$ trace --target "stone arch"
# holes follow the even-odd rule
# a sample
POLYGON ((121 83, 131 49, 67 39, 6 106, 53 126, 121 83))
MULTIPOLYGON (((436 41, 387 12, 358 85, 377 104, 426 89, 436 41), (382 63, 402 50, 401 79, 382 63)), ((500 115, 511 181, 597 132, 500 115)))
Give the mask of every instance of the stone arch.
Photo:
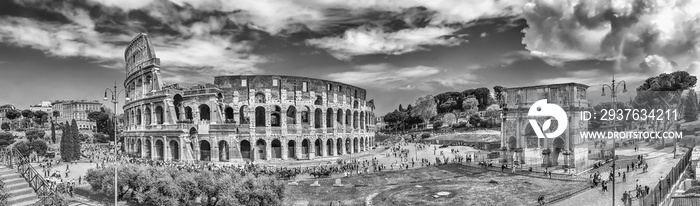
POLYGON ((358 153, 359 151, 359 142, 357 137, 356 136, 353 140, 353 151, 354 153, 358 153))
POLYGON ((288 149, 288 157, 291 158, 299 158, 297 157, 295 152, 296 148, 295 146, 296 144, 295 140, 289 140, 288 143, 287 147, 288 149))
POLYGON ((358 101, 356 99, 353 103, 353 107, 354 109, 358 109, 359 105, 358 101))
POLYGON ((177 120, 180 120, 181 116, 180 118, 181 113, 180 108, 182 105, 183 98, 180 94, 176 94, 173 98, 173 104, 175 109, 175 113, 177 120))
POLYGON ((365 114, 364 112, 360 112, 360 119, 359 128, 361 129, 365 129, 365 114))
POLYGON ((327 109, 326 118, 326 125, 328 128, 332 128, 333 126, 333 109, 329 108, 327 109))
POLYGON ((255 103, 264 104, 266 101, 265 96, 266 95, 260 92, 258 93, 256 93, 254 97, 255 103))
POLYGON ((338 138, 336 142, 336 148, 335 146, 336 152, 336 154, 340 155, 343 154, 342 146, 343 142, 343 139, 342 138, 338 138))
POLYGON ((315 156, 320 156, 322 155, 321 150, 321 146, 322 148, 323 144, 321 139, 316 139, 314 142, 314 148, 315 156))
POLYGON ((314 112, 314 118, 315 116, 314 123, 314 128, 321 128, 322 124, 322 110, 320 108, 316 108, 314 112))
POLYGON ((241 155, 243 159, 248 159, 248 160, 252 159, 252 155, 251 150, 252 148, 250 142, 247 140, 243 140, 239 143, 240 145, 239 147, 241 155))
POLYGON ((305 106, 301 109, 303 109, 301 113, 302 124, 310 124, 310 113, 311 111, 309 107, 307 106, 305 106))
POLYGON ((244 105, 240 107, 239 112, 240 116, 239 120, 240 124, 249 124, 249 117, 246 116, 246 115, 249 111, 249 109, 247 105, 244 105))
POLYGON ((156 160, 164 160, 164 144, 162 140, 158 139, 155 143, 156 156, 156 160))
POLYGON ((201 140, 199 143, 200 156, 200 160, 203 161, 211 161, 211 146, 209 142, 205 140, 201 140))
POLYGON ((206 104, 201 104, 199 107, 200 116, 200 120, 211 120, 211 111, 208 105, 206 104))
POLYGON ((264 127, 266 126, 265 121, 265 109, 263 106, 259 106, 255 108, 255 126, 258 127, 264 127))
POLYGON ((352 142, 351 138, 346 138, 345 143, 345 148, 346 154, 351 154, 352 152, 351 148, 352 144, 352 142))
POLYGON ((277 127, 281 126, 281 108, 277 105, 275 105, 274 108, 275 109, 271 112, 270 117, 271 126, 275 126, 277 127))
POLYGON ((558 164, 558 160, 561 153, 564 152, 565 146, 565 142, 562 137, 558 137, 554 139, 552 143, 552 147, 553 151, 551 152, 552 166, 557 166, 558 164))
POLYGON ((359 142, 359 144, 362 152, 363 151, 366 149, 365 146, 365 141, 366 143, 365 138, 366 137, 360 137, 359 142))
POLYGON ((142 143, 140 137, 137 141, 137 146, 136 150, 139 155, 140 158, 142 154, 142 143))
POLYGON ((308 158, 311 151, 310 148, 310 144, 311 144, 309 140, 307 139, 303 139, 302 142, 301 147, 302 151, 302 156, 304 156, 304 158, 308 158))
POLYGON ((297 123, 296 120, 296 108, 292 105, 290 105, 287 110, 286 115, 286 120, 288 125, 292 125, 297 123))
POLYGON ((232 123, 234 119, 234 109, 232 107, 228 106, 227 106, 224 111, 225 115, 225 122, 228 123, 232 123))
POLYGON ((168 142, 170 143, 169 144, 171 157, 173 161, 179 161, 180 159, 179 144, 176 140, 172 140, 168 142))
POLYGON ((157 124, 163 124, 164 122, 164 112, 162 107, 161 106, 157 106, 155 109, 156 117, 157 124))
POLYGON ((351 110, 347 109, 345 113, 346 114, 345 117, 346 117, 345 120, 345 125, 347 126, 351 126, 352 122, 352 114, 351 110))
POLYGON ((264 160, 268 160, 266 159, 267 157, 266 144, 267 144, 265 140, 261 139, 258 139, 256 142, 256 146, 257 154, 260 154, 255 157, 264 160))
POLYGON ((145 84, 145 88, 147 89, 146 93, 153 91, 153 87, 152 80, 153 82, 152 78, 153 79, 150 75, 147 75, 146 78, 145 84))
POLYGON ((333 140, 334 139, 330 138, 326 140, 326 148, 327 154, 328 156, 332 156, 333 155, 333 151, 334 147, 333 140))
POLYGON ((145 120, 145 124, 148 125, 150 125, 152 123, 151 120, 151 111, 150 107, 146 107, 144 111, 145 120))
POLYGON ((148 139, 147 138, 144 142, 145 153, 146 159, 151 159, 152 154, 150 153, 152 153, 151 148, 151 141, 148 139))
POLYGON ((321 95, 317 95, 315 101, 314 100, 314 105, 323 105, 323 97, 321 95))
POLYGON ((191 107, 190 106, 186 106, 188 107, 185 107, 185 119, 189 120, 193 120, 193 112, 191 107))
POLYGON ((354 111, 353 116, 353 128, 356 129, 358 128, 358 118, 359 116, 357 111, 354 111))
POLYGON ((343 124, 343 119, 342 114, 343 116, 343 111, 342 109, 338 109, 337 116, 337 117, 336 121, 338 122, 338 126, 343 126, 344 122, 343 124))
POLYGON ((229 160, 230 158, 229 150, 229 146, 228 142, 224 140, 220 140, 218 144, 219 156, 219 161, 221 162, 225 162, 229 160))
POLYGON ((272 158, 281 159, 282 157, 282 149, 281 142, 279 139, 275 139, 271 142, 271 146, 272 158))
MULTIPOLYGON (((140 124, 141 123, 137 123, 135 118, 136 118, 134 111, 135 110, 131 110, 130 113, 131 113, 130 117, 131 119, 130 121, 131 125, 134 125, 134 123, 140 124)), ((139 112, 140 114, 140 111, 139 112)), ((139 119, 140 121, 140 118, 139 119)))
POLYGON ((508 143, 508 148, 512 150, 512 149, 516 149, 517 147, 517 141, 516 137, 512 136, 510 138, 509 136, 508 143))

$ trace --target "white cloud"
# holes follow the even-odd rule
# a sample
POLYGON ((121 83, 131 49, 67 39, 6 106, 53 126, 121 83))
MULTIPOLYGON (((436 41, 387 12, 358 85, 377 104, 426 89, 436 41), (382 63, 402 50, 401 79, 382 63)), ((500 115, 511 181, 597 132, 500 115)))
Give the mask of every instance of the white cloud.
POLYGON ((444 38, 443 36, 453 33, 456 29, 441 27, 435 27, 408 29, 402 30, 395 32, 385 32, 379 28, 372 28, 363 27, 359 28, 346 30, 342 36, 338 37, 329 37, 307 40, 307 44, 329 50, 336 58, 346 60, 358 55, 379 54, 386 54, 397 55, 425 49, 425 46, 455 46, 460 44, 462 40, 455 38, 444 38))
POLYGON ((456 88, 476 83, 476 77, 470 74, 456 75, 450 73, 443 69, 433 67, 423 66, 406 67, 402 68, 393 66, 388 64, 373 64, 358 66, 352 71, 328 74, 329 79, 336 81, 385 91, 400 90, 410 90, 433 91, 438 87, 456 88))

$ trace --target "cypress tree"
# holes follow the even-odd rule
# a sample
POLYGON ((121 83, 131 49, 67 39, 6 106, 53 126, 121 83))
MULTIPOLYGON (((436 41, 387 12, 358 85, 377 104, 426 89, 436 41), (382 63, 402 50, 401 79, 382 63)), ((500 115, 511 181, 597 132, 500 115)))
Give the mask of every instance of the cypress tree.
POLYGON ((71 125, 71 136, 72 134, 71 148, 73 156, 73 160, 77 160, 80 159, 81 155, 81 151, 80 150, 81 146, 80 139, 80 133, 78 129, 77 122, 73 118, 71 125))
POLYGON ((55 126, 53 121, 51 121, 51 139, 53 144, 57 143, 56 142, 55 131, 55 126))
POLYGON ((72 137, 71 132, 70 125, 67 121, 62 129, 62 134, 60 144, 61 159, 66 162, 67 162, 71 161, 73 156, 71 147, 72 137))
POLYGON ((690 91, 686 97, 684 113, 684 118, 686 122, 689 122, 697 120, 698 110, 697 96, 696 95, 694 90, 690 90, 690 91))

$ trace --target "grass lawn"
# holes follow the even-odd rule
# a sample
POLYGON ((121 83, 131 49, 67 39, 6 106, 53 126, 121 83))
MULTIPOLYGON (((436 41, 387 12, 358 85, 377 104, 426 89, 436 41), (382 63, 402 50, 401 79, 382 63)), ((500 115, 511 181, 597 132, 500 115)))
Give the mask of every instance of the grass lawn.
POLYGON ((553 180, 507 174, 489 171, 478 168, 452 164, 435 167, 431 167, 342 178, 343 187, 331 187, 336 179, 319 179, 320 187, 314 187, 308 186, 314 181, 301 181, 298 186, 288 186, 285 192, 285 205, 292 205, 300 203, 308 203, 308 205, 325 205, 341 203, 343 205, 363 205, 367 196, 376 195, 372 200, 374 205, 535 205, 537 196, 542 195, 549 197, 582 188, 587 183, 579 182, 553 180), (438 192, 448 192, 447 194, 435 197, 438 192))

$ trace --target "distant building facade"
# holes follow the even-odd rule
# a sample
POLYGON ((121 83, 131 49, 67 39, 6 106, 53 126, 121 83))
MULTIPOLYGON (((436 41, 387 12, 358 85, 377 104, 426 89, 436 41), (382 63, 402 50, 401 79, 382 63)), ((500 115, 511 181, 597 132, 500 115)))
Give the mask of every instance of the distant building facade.
POLYGON ((51 114, 52 110, 53 110, 51 101, 41 101, 41 103, 29 106, 29 110, 34 111, 43 111, 49 114, 51 114))
POLYGON ((14 105, 10 104, 8 104, 0 106, 0 124, 2 124, 4 122, 9 122, 9 120, 6 116, 6 112, 12 110, 16 110, 16 107, 14 105))
POLYGON ((66 121, 70 122, 75 119, 79 129, 82 130, 91 130, 96 129, 96 123, 88 119, 88 113, 95 111, 100 111, 101 107, 103 106, 101 102, 97 100, 90 101, 86 100, 68 100, 64 101, 59 101, 53 102, 52 107, 52 111, 59 111, 59 117, 55 118, 58 123, 66 122, 66 121))

